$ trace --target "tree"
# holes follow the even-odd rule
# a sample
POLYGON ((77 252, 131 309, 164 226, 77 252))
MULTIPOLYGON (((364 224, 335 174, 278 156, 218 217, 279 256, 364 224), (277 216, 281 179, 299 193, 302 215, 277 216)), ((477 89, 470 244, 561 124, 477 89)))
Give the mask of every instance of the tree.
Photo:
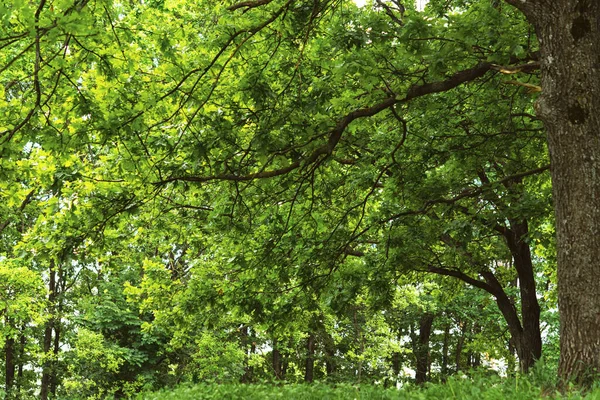
POLYGON ((2 282, 0 289, 0 303, 2 320, 0 340, 4 349, 5 375, 5 391, 7 398, 20 398, 19 386, 23 385, 22 378, 22 367, 25 362, 26 352, 25 344, 22 338, 27 334, 31 334, 35 325, 43 323, 44 319, 43 311, 44 301, 41 295, 43 286, 40 276, 35 272, 16 262, 2 260, 0 266, 0 275, 2 282))
MULTIPOLYGON (((599 126, 597 91, 600 84, 596 74, 600 32, 598 25, 600 5, 592 0, 531 1, 509 0, 507 1, 523 12, 535 28, 541 49, 542 93, 537 109, 546 126, 552 166, 552 176, 557 227, 559 302, 561 309, 561 350, 560 377, 586 383, 588 374, 594 375, 600 366, 600 359, 595 351, 598 341, 598 322, 594 312, 598 307, 600 288, 592 278, 596 275, 600 249, 596 242, 595 230, 600 218, 600 209, 596 204, 596 195, 600 183, 596 177, 599 167, 597 134, 599 126)), ((400 100, 392 99, 363 111, 348 115, 330 136, 328 151, 336 145, 344 128, 356 118, 375 114, 400 100)), ((427 93, 431 86, 424 86, 420 90, 412 89, 407 96, 427 93)), ((479 76, 487 71, 474 69, 470 72, 479 76)), ((465 75, 456 75, 458 82, 465 75)))
MULTIPOLYGON (((561 316, 561 376, 582 382, 599 367, 596 311, 600 288, 594 279, 598 256, 595 231, 600 210, 595 204, 598 162, 597 70, 599 5, 592 0, 506 0, 517 8, 491 0, 432 0, 423 15, 408 3, 394 8, 379 0, 360 11, 352 1, 259 0, 225 4, 211 0, 128 3, 85 1, 50 3, 43 1, 0 5, 0 172, 2 179, 2 257, 13 260, 21 256, 15 249, 25 249, 50 290, 43 344, 42 397, 57 390, 61 343, 85 343, 96 339, 112 351, 146 349, 136 339, 156 341, 137 369, 135 357, 111 357, 111 368, 97 369, 107 386, 117 378, 132 381, 155 361, 163 372, 169 365, 193 365, 189 376, 200 376, 201 360, 208 346, 224 337, 235 365, 252 344, 239 351, 241 324, 265 341, 301 336, 311 362, 319 362, 319 345, 332 336, 321 326, 309 326, 315 313, 330 313, 326 300, 340 288, 347 308, 353 301, 347 289, 365 276, 390 298, 399 274, 422 272, 455 277, 492 293, 507 322, 524 371, 541 355, 537 285, 543 263, 531 256, 550 231, 544 173, 548 168, 540 124, 533 111, 541 65, 541 96, 536 108, 548 131, 557 226, 561 316), (135 312, 94 314, 84 305, 124 306, 123 285, 128 285, 145 314, 136 321, 135 312), (235 311, 226 318, 204 314, 204 299, 215 310, 235 311), (65 332, 74 325, 96 331, 76 337, 65 332), (104 300, 93 294, 100 286, 116 292, 104 300), (106 264, 128 282, 100 271, 106 264), (181 341, 166 344, 161 328, 181 341), (288 320, 299 314, 304 318, 302 328, 288 320), (157 328, 156 336, 142 332, 146 324, 157 328), (89 322, 71 322, 83 310, 89 322), (210 325, 223 328, 216 337, 210 332, 210 325), (201 330, 201 339, 183 336, 201 330)), ((6 349, 7 388, 13 384, 15 346, 10 341, 6 349)), ((363 371, 362 338, 348 344, 358 362, 363 371)), ((365 338, 360 312, 354 313, 353 337, 365 338)), ((225 374, 240 374, 238 366, 225 374)))
POLYGON ((600 141, 597 136, 600 131, 600 99, 595 95, 600 89, 600 80, 597 73, 600 48, 600 3, 590 0, 529 1, 506 0, 524 13, 535 28, 540 45, 542 94, 536 108, 546 127, 552 167, 553 194, 556 218, 560 320, 560 352, 559 375, 566 380, 572 379, 581 384, 589 384, 600 370, 600 359, 597 350, 600 339, 600 323, 595 311, 600 305, 600 284, 596 278, 599 270, 600 248, 597 242, 597 228, 600 222, 600 208, 597 201, 597 194, 600 189, 599 170, 600 141))
MULTIPOLYGON (((395 200, 379 193, 380 186, 398 190, 398 181, 406 178, 398 169, 398 151, 406 150, 407 120, 413 113, 423 115, 426 106, 433 116, 435 110, 421 97, 430 96, 436 101, 464 101, 471 93, 461 93, 459 87, 476 81, 495 71, 530 72, 537 68, 535 47, 525 34, 527 27, 510 11, 505 15, 484 3, 472 5, 472 15, 454 15, 457 32, 448 33, 440 18, 437 25, 427 23, 417 16, 407 17, 405 23, 382 12, 351 13, 352 26, 343 17, 326 29, 318 22, 333 11, 325 4, 315 3, 312 7, 263 2, 230 7, 230 13, 244 8, 250 17, 240 20, 240 26, 252 25, 229 35, 232 41, 244 36, 220 70, 217 81, 208 88, 208 95, 187 123, 191 128, 195 117, 215 127, 215 135, 206 137, 220 150, 210 149, 214 156, 183 171, 175 165, 165 165, 158 185, 165 188, 191 183, 209 185, 224 181, 235 194, 221 193, 208 201, 218 206, 213 210, 253 230, 266 220, 275 239, 265 247, 271 265, 284 269, 293 260, 302 260, 296 274, 303 286, 319 277, 327 279, 361 243, 373 243, 368 217, 389 223, 391 210, 380 206, 395 200), (292 23, 305 27, 306 33, 299 49, 291 44, 289 53, 278 53, 281 36, 270 36, 263 28, 277 29, 290 40, 298 40, 297 34, 286 31, 284 11, 292 13, 292 23), (299 53, 302 60, 287 78, 288 84, 277 96, 275 88, 281 85, 282 66, 290 65, 290 53, 299 53), (485 46, 477 42, 481 32, 470 23, 475 17, 485 17, 490 26, 485 46), (270 59, 255 56, 265 47, 247 44, 250 37, 261 37, 275 49, 270 59), (222 82, 236 69, 244 72, 242 78, 230 86, 222 82), (511 20, 513 33, 498 43, 496 35, 511 20), (248 68, 232 67, 238 58, 252 60, 248 68), (325 57, 323 42, 335 49, 333 59, 325 57), (343 115, 332 122, 323 117, 331 113, 343 115), (367 127, 376 132, 372 139, 363 136, 367 127), (300 136, 294 128, 298 126, 310 126, 300 136), (319 194, 326 200, 314 200, 315 181, 319 194), (447 39, 461 44, 455 47, 444 46, 447 39), (382 135, 380 126, 388 127, 393 134, 382 135), (501 67, 488 60, 506 62, 508 67, 501 67), (266 201, 271 207, 267 212, 259 209, 266 201), (336 210, 334 198, 345 200, 336 210), (397 142, 391 152, 387 140, 397 142), (391 58, 400 65, 385 65, 391 58), (328 237, 322 245, 315 237, 328 237), (309 225, 311 217, 316 223, 316 230, 309 225), (368 172, 357 175, 358 166, 368 172), (394 46, 394 40, 401 42, 405 47, 394 46), (421 107, 411 111, 413 102, 421 107), (308 193, 309 184, 313 191, 312 199, 308 193), (284 100, 269 102, 270 97, 284 100), (444 96, 451 91, 456 97, 444 96), (379 207, 383 212, 371 212, 379 207)), ((476 281, 464 274, 458 276, 495 294, 509 324, 525 371, 542 354, 534 274, 526 238, 529 233, 526 218, 504 215, 493 218, 510 220, 510 225, 496 224, 494 229, 503 232, 521 279, 523 327, 514 306, 486 265, 479 269, 489 282, 476 281)), ((443 198, 436 202, 448 204, 484 192, 493 184, 486 175, 485 163, 498 163, 496 154, 472 168, 478 170, 481 187, 453 199, 443 198)), ((498 184, 519 185, 522 177, 548 168, 539 166, 530 172, 517 169, 512 176, 496 170, 502 177, 498 184)), ((427 210, 437 201, 430 192, 421 205, 415 202, 415 207, 427 210)), ((446 269, 420 265, 436 273, 453 274, 446 269)), ((183 135, 180 143, 188 143, 192 149, 196 140, 183 135)), ((485 115, 499 121, 505 114, 493 112, 485 115)), ((227 47, 221 47, 212 61, 217 62, 227 47)), ((455 118, 469 124, 458 109, 455 118)), ((528 105, 519 104, 524 114, 528 105)), ((476 217, 480 211, 475 208, 471 213, 476 217)), ((465 179, 465 187, 473 183, 465 179)))

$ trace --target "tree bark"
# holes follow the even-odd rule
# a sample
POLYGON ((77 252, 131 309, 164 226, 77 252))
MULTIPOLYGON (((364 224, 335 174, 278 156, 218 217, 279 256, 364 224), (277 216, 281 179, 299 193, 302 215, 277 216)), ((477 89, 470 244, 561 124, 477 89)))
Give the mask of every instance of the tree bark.
POLYGON ((508 342, 508 352, 509 354, 507 358, 507 375, 511 377, 515 376, 516 370, 515 354, 516 350, 513 342, 513 338, 511 338, 508 342))
POLYGON ((422 384, 426 382, 428 378, 429 365, 430 361, 429 352, 429 345, 432 327, 434 318, 433 314, 427 313, 420 318, 419 325, 419 332, 418 341, 414 347, 415 349, 416 366, 415 383, 422 384))
MULTIPOLYGON (((15 364, 15 351, 16 351, 14 338, 10 337, 6 338, 5 345, 5 387, 6 397, 10 398, 14 383, 16 362, 15 364)), ((7 323, 11 323, 8 320, 7 323)))
POLYGON ((313 333, 310 333, 307 339, 307 346, 306 344, 307 353, 305 365, 305 375, 304 380, 308 383, 312 383, 314 379, 314 365, 315 343, 315 337, 313 333))
POLYGON ((600 95, 600 2, 594 0, 506 0, 521 10, 534 26, 540 43, 542 84, 542 94, 536 105, 536 110, 546 127, 550 154, 557 236, 558 290, 560 317, 560 351, 559 374, 563 380, 572 380, 583 385, 589 385, 600 370, 600 282, 598 278, 600 274, 600 95))
POLYGON ((529 233, 527 220, 519 221, 510 220, 511 229, 506 231, 505 236, 509 248, 511 252, 514 263, 519 279, 519 284, 521 303, 521 314, 522 328, 520 337, 516 338, 520 343, 516 343, 519 356, 520 368, 522 372, 528 372, 534 364, 542 355, 542 345, 540 325, 540 306, 537 298, 536 285, 531 253, 528 243, 525 241, 529 233))
POLYGON ((394 352, 392 356, 392 369, 396 378, 398 377, 400 373, 401 361, 401 356, 400 352, 394 352))
MULTIPOLYGON (((59 380, 59 376, 57 372, 57 368, 56 364, 58 359, 58 355, 60 350, 60 342, 61 332, 60 321, 60 317, 55 319, 54 327, 53 348, 52 350, 53 354, 53 370, 50 382, 50 391, 52 398, 56 398, 56 393, 58 385, 59 380)), ((59 314, 60 316, 60 309, 59 314)))

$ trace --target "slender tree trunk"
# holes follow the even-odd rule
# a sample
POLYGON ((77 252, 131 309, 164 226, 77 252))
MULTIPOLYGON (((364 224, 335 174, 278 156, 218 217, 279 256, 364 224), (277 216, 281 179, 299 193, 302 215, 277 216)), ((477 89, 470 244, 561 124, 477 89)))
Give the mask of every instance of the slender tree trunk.
POLYGON ((330 334, 326 333, 325 352, 325 357, 326 371, 328 378, 334 375, 336 371, 336 364, 335 355, 336 351, 334 339, 330 334))
POLYGON ((305 376, 304 378, 305 382, 309 383, 313 382, 314 378, 314 367, 315 341, 315 337, 313 333, 310 333, 307 339, 307 346, 306 344, 307 353, 305 365, 305 376))
POLYGON ((25 351, 27 339, 24 333, 27 325, 23 324, 21 330, 19 341, 19 354, 17 364, 17 385, 16 390, 19 394, 21 390, 21 386, 23 382, 23 369, 25 361, 25 351))
POLYGON ((461 329, 461 333, 458 338, 456 347, 455 352, 455 371, 458 372, 462 369, 462 365, 461 361, 465 338, 466 333, 465 333, 468 328, 468 322, 458 323, 461 329))
MULTIPOLYGON (((469 359, 470 367, 473 368, 477 368, 481 366, 481 353, 477 351, 471 350, 469 353, 469 359)), ((472 337, 475 337, 482 332, 482 327, 476 322, 475 322, 472 327, 472 337)))
MULTIPOLYGON (((11 394, 13 387, 14 383, 16 362, 15 357, 16 348, 15 347, 15 342, 14 338, 10 337, 5 340, 5 385, 6 397, 9 398, 11 394)), ((8 319, 7 324, 11 323, 8 319)))
POLYGON ((448 375, 448 365, 450 330, 450 324, 445 324, 442 348, 441 370, 442 380, 445 382, 448 375))
MULTIPOLYGON (((364 354, 364 339, 361 325, 358 319, 358 308, 354 308, 353 318, 355 330, 355 333, 359 342, 359 347, 360 355, 364 354)), ((360 384, 361 382, 363 365, 362 358, 358 360, 357 371, 357 383, 360 384)))
POLYGON ((280 351, 278 347, 278 341, 277 339, 273 339, 272 362, 272 366, 275 376, 276 379, 279 380, 283 379, 282 370, 282 359, 280 351))
POLYGON ((240 328, 240 344, 246 355, 244 359, 244 374, 239 381, 242 383, 248 383, 252 382, 252 378, 254 374, 253 368, 249 365, 250 355, 254 353, 255 345, 251 328, 245 325, 240 328))
POLYGON ((244 373, 240 379, 240 383, 249 383, 248 350, 248 341, 249 343, 248 335, 249 331, 248 330, 248 326, 245 325, 239 328, 240 336, 240 345, 243 350, 245 355, 244 362, 244 373))
POLYGON ((589 385, 600 369, 600 278, 600 178, 600 37, 600 2, 596 0, 506 0, 521 10, 535 27, 540 42, 542 82, 542 94, 536 105, 537 113, 544 122, 547 131, 552 170, 553 196, 556 218, 559 310, 560 314, 560 352, 559 375, 564 379, 572 379, 583 385, 589 385))
POLYGON ((422 384, 426 382, 428 378, 428 373, 430 360, 429 353, 429 345, 432 327, 434 318, 433 314, 426 313, 421 318, 419 322, 419 332, 418 341, 415 347, 416 368, 415 383, 422 384))
POLYGON ((244 374, 241 379, 241 383, 250 383, 253 378, 253 374, 254 370, 249 364, 249 360, 251 355, 255 353, 256 347, 255 337, 253 332, 248 326, 244 326, 240 329, 241 341, 241 345, 246 353, 245 362, 245 370, 244 374))
POLYGON ((542 346, 540 324, 540 307, 537 297, 535 277, 530 248, 526 240, 529 234, 527 221, 524 220, 519 222, 510 220, 511 228, 505 235, 508 246, 512 254, 514 263, 519 279, 519 284, 521 303, 521 311, 522 331, 518 347, 520 347, 519 358, 521 371, 527 372, 542 355, 542 346))
MULTIPOLYGON (((49 281, 48 286, 49 292, 48 299, 51 317, 45 324, 43 340, 43 351, 46 356, 48 356, 52 348, 52 335, 54 327, 54 307, 57 293, 56 292, 56 271, 54 262, 51 262, 49 272, 49 281)), ((52 360, 46 360, 43 365, 42 370, 42 374, 40 390, 40 400, 47 400, 49 394, 51 383, 53 379, 54 370, 52 360)))
MULTIPOLYGON (((52 368, 51 361, 45 361, 43 368, 40 391, 40 400, 47 400, 48 398, 49 391, 52 374, 52 368)), ((51 348, 52 340, 52 327, 50 322, 47 322, 44 330, 43 345, 43 350, 46 355, 50 352, 51 348)))
MULTIPOLYGON (((533 364, 541 355, 541 338, 539 324, 539 305, 536 309, 532 307, 522 306, 523 309, 528 310, 531 314, 524 312, 522 313, 523 317, 530 316, 534 322, 528 322, 528 331, 524 330, 514 304, 504 291, 501 285, 496 278, 491 272, 483 272, 482 274, 491 289, 490 293, 494 294, 496 302, 506 322, 520 362, 520 368, 522 372, 527 372, 533 364)), ((536 298, 535 305, 538 304, 536 298)))
MULTIPOLYGON (((54 366, 52 376, 50 382, 50 393, 52 394, 52 398, 56 398, 56 394, 58 383, 58 375, 57 371, 56 360, 58 360, 58 356, 60 349, 60 339, 61 335, 60 322, 57 318, 54 325, 53 350, 53 362, 54 366)), ((60 309, 59 312, 60 315, 60 309)))
POLYGON ((392 368, 394 375, 397 379, 400 373, 401 361, 401 354, 398 352, 394 352, 392 356, 392 368))

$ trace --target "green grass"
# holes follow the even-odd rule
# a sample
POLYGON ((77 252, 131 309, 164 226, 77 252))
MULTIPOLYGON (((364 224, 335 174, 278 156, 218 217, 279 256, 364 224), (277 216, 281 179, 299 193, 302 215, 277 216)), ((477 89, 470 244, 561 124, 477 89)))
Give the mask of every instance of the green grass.
POLYGON ((570 399, 600 400, 600 388, 586 393, 571 391, 562 395, 550 385, 542 383, 534 376, 503 379, 496 377, 481 377, 469 378, 453 377, 444 384, 429 384, 422 387, 407 387, 400 390, 367 385, 355 386, 347 384, 339 385, 329 385, 318 383, 310 385, 295 384, 279 385, 254 384, 250 385, 234 384, 201 384, 194 386, 182 386, 173 390, 141 395, 137 399, 150 400, 206 400, 210 399, 221 400, 231 399, 258 400, 278 399, 293 400, 418 400, 440 399, 487 400, 570 399))

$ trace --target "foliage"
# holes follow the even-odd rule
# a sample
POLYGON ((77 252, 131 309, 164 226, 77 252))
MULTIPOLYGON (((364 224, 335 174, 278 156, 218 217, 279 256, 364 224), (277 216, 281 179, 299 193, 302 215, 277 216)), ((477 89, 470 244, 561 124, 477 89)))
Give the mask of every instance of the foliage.
POLYGON ((82 398, 127 397, 184 383, 206 383, 176 390, 170 396, 275 396, 271 386, 234 386, 234 382, 298 382, 319 380, 340 386, 280 386, 283 397, 322 396, 439 396, 447 389, 475 398, 478 390, 498 386, 491 396, 531 396, 537 385, 485 378, 472 384, 457 377, 481 365, 514 375, 519 331, 528 319, 526 294, 540 303, 547 360, 557 360, 555 242, 545 132, 533 109, 534 96, 522 87, 538 85, 536 37, 525 18, 513 8, 487 0, 431 1, 423 12, 407 2, 400 8, 385 7, 394 2, 372 2, 362 8, 347 0, 230 2, 169 0, 121 2, 103 0, 28 2, 13 0, 0 7, 0 282, 4 378, 8 397, 33 396, 38 384, 52 396, 82 398), (427 380, 449 383, 401 392, 347 383, 408 384, 423 361, 428 365, 427 380), (532 290, 523 290, 522 257, 526 259, 532 290))

